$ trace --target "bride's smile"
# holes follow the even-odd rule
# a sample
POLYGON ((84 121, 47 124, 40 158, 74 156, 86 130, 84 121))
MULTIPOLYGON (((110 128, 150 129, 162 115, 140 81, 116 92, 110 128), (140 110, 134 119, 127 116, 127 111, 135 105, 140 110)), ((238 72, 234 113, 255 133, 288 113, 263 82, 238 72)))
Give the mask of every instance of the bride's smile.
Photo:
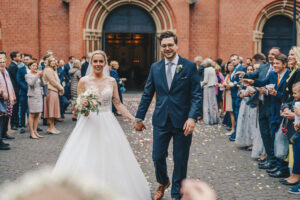
POLYGON ((92 66, 94 70, 94 73, 99 74, 101 74, 102 73, 104 68, 106 64, 105 57, 104 59, 103 55, 99 54, 97 54, 93 56, 92 61, 92 66))

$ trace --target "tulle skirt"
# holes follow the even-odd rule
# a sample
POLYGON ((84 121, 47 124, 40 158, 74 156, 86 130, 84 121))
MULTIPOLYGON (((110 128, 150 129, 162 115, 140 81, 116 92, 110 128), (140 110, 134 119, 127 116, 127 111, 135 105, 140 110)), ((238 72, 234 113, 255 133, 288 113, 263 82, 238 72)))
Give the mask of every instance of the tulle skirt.
POLYGON ((122 129, 117 120, 111 111, 106 111, 108 112, 92 113, 87 117, 80 116, 76 125, 73 131, 69 137, 61 153, 54 169, 54 173, 65 171, 84 174, 95 178, 106 185, 110 187, 123 197, 129 200, 147 200, 151 198, 149 187, 146 179, 135 157, 127 139, 122 129))

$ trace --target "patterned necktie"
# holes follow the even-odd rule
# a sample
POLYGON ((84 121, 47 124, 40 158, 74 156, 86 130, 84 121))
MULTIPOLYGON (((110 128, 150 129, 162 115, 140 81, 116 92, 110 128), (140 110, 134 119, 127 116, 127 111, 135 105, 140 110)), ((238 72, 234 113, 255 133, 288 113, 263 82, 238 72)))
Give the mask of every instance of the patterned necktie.
POLYGON ((278 73, 277 86, 278 86, 280 82, 280 75, 278 73))
POLYGON ((171 62, 167 63, 167 78, 168 88, 170 89, 173 77, 172 74, 171 68, 173 64, 174 63, 171 62))

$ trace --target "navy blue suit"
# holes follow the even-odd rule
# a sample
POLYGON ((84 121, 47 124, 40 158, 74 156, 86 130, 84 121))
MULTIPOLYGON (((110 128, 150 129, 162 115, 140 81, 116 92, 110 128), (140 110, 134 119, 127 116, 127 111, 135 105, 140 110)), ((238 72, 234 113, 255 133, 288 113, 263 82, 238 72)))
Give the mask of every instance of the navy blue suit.
MULTIPOLYGON (((62 119, 64 116, 64 114, 66 109, 70 103, 69 102, 67 98, 65 97, 67 96, 61 96, 60 94, 59 98, 60 104, 60 112, 62 119)), ((67 83, 66 82, 65 80, 67 80, 66 73, 64 69, 65 68, 59 67, 58 67, 57 71, 59 79, 60 79, 60 82, 63 86, 63 82, 67 83)))
MULTIPOLYGON (((110 76, 114 78, 116 80, 118 88, 118 92, 119 96, 121 102, 123 103, 123 101, 122 94, 120 90, 121 86, 120 83, 120 79, 118 73, 116 69, 112 68, 110 71, 110 76)), ((116 107, 115 109, 114 105, 112 105, 112 109, 113 113, 116 113, 116 107)))
POLYGON ((286 87, 286 81, 289 76, 290 71, 288 68, 286 72, 280 82, 278 86, 277 85, 278 74, 273 71, 264 79, 262 80, 255 80, 254 85, 255 86, 261 87, 270 84, 275 84, 275 88, 274 88, 277 92, 277 96, 270 96, 271 102, 271 135, 274 139, 275 134, 278 130, 282 121, 282 118, 280 114, 283 93, 286 87))
MULTIPOLYGON (((259 100, 259 124, 261 135, 266 152, 268 156, 267 159, 272 162, 275 160, 274 153, 274 145, 273 140, 271 136, 271 96, 267 95, 264 95, 264 97, 263 101, 259 100)), ((257 80, 261 80, 265 79, 268 74, 268 70, 269 72, 271 67, 270 63, 266 63, 268 64, 261 64, 259 68, 254 72, 253 73, 245 74, 244 78, 254 79, 257 80)), ((256 93, 257 99, 260 93, 256 93)))
POLYGON ((186 59, 179 57, 178 65, 184 66, 180 72, 175 72, 170 89, 168 87, 166 73, 165 60, 154 63, 151 67, 147 81, 144 90, 140 104, 137 111, 136 118, 144 120, 145 116, 153 97, 155 91, 156 93, 156 101, 155 110, 152 118, 152 122, 154 127, 153 137, 153 153, 152 155, 154 163, 157 181, 161 184, 165 185, 168 183, 169 179, 167 171, 166 158, 168 155, 168 146, 172 137, 174 149, 173 153, 174 159, 174 168, 172 182, 172 188, 171 192, 172 198, 180 199, 181 197, 180 193, 181 181, 186 178, 188 158, 189 158, 189 151, 193 135, 185 136, 183 130, 183 126, 187 119, 191 118, 196 121, 200 111, 201 105, 201 95, 200 78, 197 72, 196 64, 186 59))
POLYGON ((17 82, 17 76, 18 66, 15 62, 11 62, 11 63, 7 69, 8 72, 13 86, 16 98, 16 102, 13 106, 13 110, 11 120, 11 127, 18 127, 19 125, 19 86, 17 82))
POLYGON ((65 95, 67 99, 70 100, 71 98, 71 91, 70 86, 71 88, 70 78, 71 80, 69 73, 69 69, 70 71, 71 67, 69 63, 68 63, 64 66, 65 78, 65 84, 66 82, 64 89, 64 97, 65 95))
POLYGON ((90 62, 86 61, 82 64, 81 69, 81 77, 85 76, 86 74, 87 68, 88 70, 89 63, 90 62))
POLYGON ((235 129, 234 133, 230 136, 232 139, 235 139, 236 135, 236 131, 238 118, 240 105, 241 101, 241 99, 238 95, 239 87, 240 83, 239 76, 235 76, 233 75, 237 72, 244 72, 246 71, 246 67, 245 67, 240 64, 239 65, 235 67, 230 78, 230 82, 234 83, 234 87, 231 88, 232 105, 234 117, 235 119, 235 129))
POLYGON ((21 110, 20 115, 20 125, 21 127, 25 127, 25 117, 27 110, 28 106, 27 95, 28 87, 27 83, 25 79, 25 75, 27 74, 26 66, 19 68, 17 74, 17 83, 19 84, 20 88, 19 92, 20 98, 20 106, 21 110))

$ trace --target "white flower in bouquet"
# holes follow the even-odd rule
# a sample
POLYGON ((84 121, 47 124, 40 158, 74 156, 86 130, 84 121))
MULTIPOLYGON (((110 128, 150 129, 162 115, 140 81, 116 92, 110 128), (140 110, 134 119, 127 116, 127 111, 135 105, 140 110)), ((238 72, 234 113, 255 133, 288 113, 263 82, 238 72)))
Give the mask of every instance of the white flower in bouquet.
POLYGON ((87 112, 99 112, 99 107, 101 106, 101 102, 99 100, 99 96, 98 89, 94 88, 89 88, 89 89, 79 95, 78 96, 75 100, 74 98, 73 105, 75 106, 76 110, 77 113, 84 114, 87 112))

